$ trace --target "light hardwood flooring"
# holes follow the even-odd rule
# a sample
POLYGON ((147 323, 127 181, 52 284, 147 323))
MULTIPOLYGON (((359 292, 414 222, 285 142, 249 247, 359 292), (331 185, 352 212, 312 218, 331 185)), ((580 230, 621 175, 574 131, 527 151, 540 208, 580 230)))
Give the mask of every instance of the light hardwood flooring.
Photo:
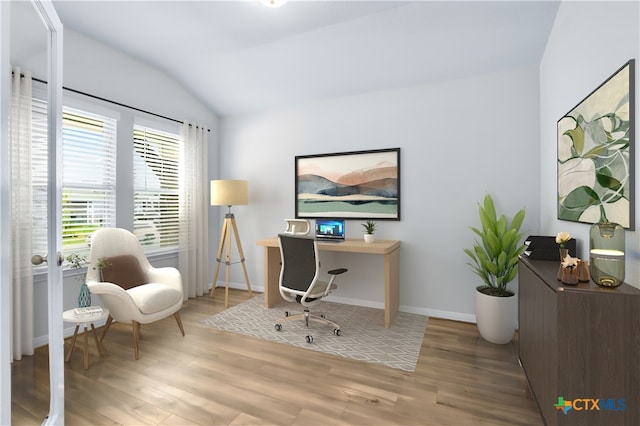
MULTIPOLYGON (((222 291, 212 299, 207 295, 187 301, 180 312, 187 336, 182 337, 173 317, 141 327, 140 360, 134 361, 131 326, 114 323, 103 342, 106 354, 100 359, 90 338, 90 369, 83 370, 82 351, 77 347, 70 361, 65 364, 65 424, 184 425, 484 425, 543 424, 517 360, 515 343, 494 346, 480 338, 474 324, 429 318, 416 371, 408 372, 220 331, 199 325, 199 321, 225 309, 222 291)), ((14 363, 12 369, 12 424, 40 425, 48 411, 49 392, 47 347, 37 348, 35 355, 14 363)), ((230 290, 230 307, 249 298, 246 291, 230 290)), ((71 344, 67 338, 64 350, 71 344)))

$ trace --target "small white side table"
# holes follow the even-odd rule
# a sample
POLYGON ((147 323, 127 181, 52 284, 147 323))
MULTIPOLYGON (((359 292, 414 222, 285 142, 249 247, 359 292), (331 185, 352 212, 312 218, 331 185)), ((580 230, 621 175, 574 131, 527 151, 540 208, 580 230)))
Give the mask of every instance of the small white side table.
POLYGON ((72 339, 70 348, 65 358, 65 362, 69 362, 76 342, 80 325, 83 324, 84 332, 84 369, 88 369, 89 365, 88 334, 87 328, 90 327, 93 332, 96 346, 99 356, 103 355, 102 347, 95 330, 94 323, 95 322, 109 317, 109 310, 104 308, 103 308, 102 312, 88 315, 87 314, 77 315, 74 308, 63 312, 63 321, 71 323, 75 323, 75 330, 72 339))

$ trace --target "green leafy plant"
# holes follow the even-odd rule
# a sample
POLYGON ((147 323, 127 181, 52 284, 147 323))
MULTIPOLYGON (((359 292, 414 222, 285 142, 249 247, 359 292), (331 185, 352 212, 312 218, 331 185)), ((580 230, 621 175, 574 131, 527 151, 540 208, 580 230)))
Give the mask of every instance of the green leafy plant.
POLYGON ((361 224, 364 228, 366 233, 368 234, 372 234, 375 232, 376 226, 375 222, 368 220, 368 221, 362 224, 361 224))
POLYGON ((489 295, 504 297, 514 295, 506 286, 516 277, 518 269, 518 259, 527 247, 521 243, 523 235, 519 230, 524 220, 525 214, 524 208, 517 212, 509 225, 505 215, 497 216, 494 203, 490 195, 485 194, 483 205, 479 205, 479 215, 482 228, 469 227, 481 240, 476 240, 472 250, 467 248, 464 252, 474 261, 467 263, 483 281, 485 285, 478 287, 479 291, 489 295))
POLYGON ((111 266, 111 262, 109 261, 107 257, 100 257, 99 259, 98 257, 96 264, 93 268, 94 270, 98 270, 100 271, 110 266, 111 266))
MULTIPOLYGON (((89 263, 86 257, 77 253, 73 253, 66 256, 65 259, 68 263, 71 268, 77 270, 83 267, 89 263)), ((95 265, 92 269, 101 271, 107 267, 111 266, 111 262, 109 261, 107 257, 102 257, 97 260, 95 265)), ((79 274, 75 277, 79 282, 84 282, 86 274, 79 274)))
MULTIPOLYGON (((69 264, 70 268, 77 270, 83 267, 88 263, 86 257, 77 253, 71 253, 64 258, 69 264)), ((85 281, 85 274, 79 274, 75 277, 78 281, 83 282, 85 281)))
POLYGON ((102 257, 98 258, 94 267, 93 268, 94 270, 98 270, 100 274, 100 279, 102 279, 102 271, 106 268, 112 265, 112 264, 107 257, 102 257))

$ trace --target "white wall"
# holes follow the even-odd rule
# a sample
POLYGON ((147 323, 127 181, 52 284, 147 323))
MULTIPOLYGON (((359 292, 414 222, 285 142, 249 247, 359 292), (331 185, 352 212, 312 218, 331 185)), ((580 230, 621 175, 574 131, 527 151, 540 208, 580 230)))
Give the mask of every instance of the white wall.
MULTIPOLYGON (((541 196, 540 203, 541 233, 545 235, 553 235, 561 231, 569 231, 578 241, 578 257, 587 259, 589 246, 589 225, 557 220, 557 170, 556 166, 557 154, 556 122, 631 58, 636 58, 636 156, 634 160, 636 165, 636 228, 640 227, 640 220, 638 204, 638 134, 637 127, 640 122, 638 104, 640 89, 637 70, 640 65, 640 4, 635 2, 563 2, 560 7, 540 67, 540 108, 541 126, 540 153, 541 158, 540 175, 541 196)), ((627 231, 626 236, 626 282, 640 287, 640 233, 627 231)))
POLYGON ((213 137, 216 135, 217 120, 215 114, 209 110, 192 94, 187 91, 176 81, 160 70, 82 35, 65 27, 64 42, 64 86, 68 87, 129 105, 180 120, 187 119, 213 128, 213 137))
MULTIPOLYGON (((234 208, 252 281, 255 286, 263 286, 263 251, 254 244, 256 240, 275 235, 284 229, 283 219, 294 216, 294 156, 299 155, 401 147, 401 221, 379 221, 378 239, 401 239, 400 292, 401 310, 474 321, 474 288, 481 283, 467 265, 463 247, 471 246, 474 238, 468 226, 479 226, 477 206, 487 190, 494 196, 498 209, 510 216, 523 207, 527 207, 527 217, 523 229, 528 234, 537 234, 539 193, 539 141, 538 71, 533 68, 512 70, 434 85, 354 96, 272 111, 252 116, 221 119, 221 178, 249 179, 250 205, 234 208)), ((370 256, 351 254, 325 259, 327 268, 344 264, 349 269, 336 296, 359 304, 383 306, 382 258, 374 265, 370 256)), ((347 221, 347 237, 361 238, 361 221, 347 221)), ((237 267, 231 276, 239 288, 244 287, 241 267, 237 267)))

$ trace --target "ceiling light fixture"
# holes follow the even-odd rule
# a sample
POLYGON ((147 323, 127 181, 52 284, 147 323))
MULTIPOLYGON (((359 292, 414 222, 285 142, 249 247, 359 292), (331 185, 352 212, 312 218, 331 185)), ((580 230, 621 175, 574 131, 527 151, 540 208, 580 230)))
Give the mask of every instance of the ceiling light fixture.
POLYGON ((277 8, 282 6, 288 1, 286 0, 260 0, 262 4, 268 7, 273 8, 277 8))

